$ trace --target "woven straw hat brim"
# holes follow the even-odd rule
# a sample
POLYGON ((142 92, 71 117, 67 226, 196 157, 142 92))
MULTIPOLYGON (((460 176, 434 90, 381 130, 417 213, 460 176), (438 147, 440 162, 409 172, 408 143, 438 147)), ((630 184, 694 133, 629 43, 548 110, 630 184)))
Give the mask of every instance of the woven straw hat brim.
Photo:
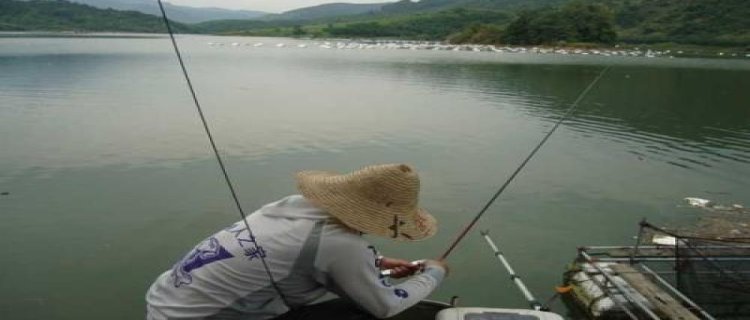
POLYGON ((350 187, 352 177, 331 172, 319 171, 301 171, 296 176, 299 190, 305 198, 323 209, 349 227, 361 232, 401 241, 417 241, 426 239, 434 235, 437 231, 437 220, 425 210, 417 207, 409 208, 389 207, 374 201, 356 193, 350 187))

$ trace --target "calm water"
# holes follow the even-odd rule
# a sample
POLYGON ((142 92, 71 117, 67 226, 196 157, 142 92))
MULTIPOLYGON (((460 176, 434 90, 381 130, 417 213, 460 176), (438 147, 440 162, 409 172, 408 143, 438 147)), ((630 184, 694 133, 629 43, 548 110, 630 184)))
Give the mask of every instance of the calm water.
MULTIPOLYGON (((351 170, 370 163, 407 162, 419 168, 423 178, 422 204, 442 222, 439 234, 425 243, 399 244, 373 239, 385 253, 412 259, 438 255, 605 64, 614 66, 580 106, 580 110, 555 135, 481 222, 480 228, 489 229, 519 273, 542 300, 548 299, 579 244, 630 244, 641 217, 666 226, 691 224, 702 212, 683 207, 682 197, 695 196, 730 203, 750 203, 750 61, 737 61, 517 55, 467 52, 328 50, 318 48, 274 47, 281 42, 297 44, 289 39, 183 37, 179 40, 199 95, 246 208, 253 208, 294 192, 292 173, 301 169, 351 170), (210 47, 207 42, 266 42, 266 47, 210 47)), ((0 38, 0 193, 0 240, 4 255, 0 268, 0 317, 7 319, 134 319, 143 317, 143 296, 150 282, 199 240, 238 219, 206 141, 167 39, 88 39, 0 38)), ((450 259, 452 274, 433 298, 460 296, 462 305, 526 306, 477 233, 472 233, 450 259)))

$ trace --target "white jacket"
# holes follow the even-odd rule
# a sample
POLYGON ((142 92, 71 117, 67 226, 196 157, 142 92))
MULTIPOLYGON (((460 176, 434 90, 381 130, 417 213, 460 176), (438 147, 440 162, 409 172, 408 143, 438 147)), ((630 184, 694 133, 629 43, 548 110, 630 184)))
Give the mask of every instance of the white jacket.
POLYGON ((382 277, 376 264, 377 252, 359 233, 337 223, 325 212, 313 206, 301 196, 295 195, 267 205, 248 216, 247 220, 255 236, 258 247, 251 240, 242 220, 216 233, 199 244, 171 269, 159 276, 146 294, 148 319, 209 319, 216 318, 269 319, 284 313, 290 309, 271 285, 260 258, 263 254, 275 279, 289 304, 294 307, 309 304, 329 292, 349 298, 376 317, 385 318, 396 314, 426 298, 439 284, 445 275, 441 267, 428 267, 424 272, 396 285, 390 283, 387 278, 382 277))

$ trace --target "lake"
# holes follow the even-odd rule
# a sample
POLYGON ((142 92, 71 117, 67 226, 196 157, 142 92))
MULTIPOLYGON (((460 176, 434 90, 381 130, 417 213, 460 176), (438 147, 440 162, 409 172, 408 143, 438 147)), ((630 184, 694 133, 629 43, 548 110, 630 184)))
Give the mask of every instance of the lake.
MULTIPOLYGON (((580 245, 630 245, 643 217, 660 226, 692 225, 704 212, 686 206, 683 197, 700 197, 730 204, 750 204, 750 60, 684 59, 408 50, 342 50, 321 48, 312 40, 184 36, 177 38, 208 120, 246 211, 296 192, 292 173, 305 169, 348 171, 373 163, 400 162, 412 164, 422 176, 421 204, 441 222, 438 234, 427 241, 405 244, 372 238, 383 253, 410 259, 438 257, 604 66, 613 66, 583 100, 573 117, 565 122, 450 257, 451 275, 432 298, 444 300, 457 294, 463 306, 527 306, 477 231, 487 229, 534 293, 543 301, 550 297, 580 245)), ((6 319, 136 319, 144 316, 144 294, 151 282, 203 238, 239 219, 205 136, 167 37, 31 38, 0 38, 0 193, 0 237, 6 255, 0 268, 0 313, 6 319)), ((556 303, 553 310, 565 313, 564 305, 556 303)))

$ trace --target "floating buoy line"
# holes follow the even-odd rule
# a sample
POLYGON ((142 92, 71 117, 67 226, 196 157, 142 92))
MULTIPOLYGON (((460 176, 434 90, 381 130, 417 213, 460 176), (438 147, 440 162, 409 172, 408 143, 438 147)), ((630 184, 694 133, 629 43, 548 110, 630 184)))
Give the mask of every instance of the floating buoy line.
MULTIPOLYGON (((383 40, 323 39, 317 40, 309 39, 303 43, 293 42, 287 43, 279 42, 274 45, 269 44, 269 48, 312 49, 358 50, 409 50, 432 51, 477 52, 500 54, 519 54, 587 56, 642 58, 669 58, 698 57, 732 59, 750 58, 750 53, 734 52, 708 52, 693 50, 688 51, 667 49, 663 50, 636 47, 630 48, 624 48, 617 46, 613 48, 585 48, 565 47, 492 45, 474 44, 452 44, 443 42, 399 40, 383 40)), ((206 43, 210 47, 219 49, 224 47, 238 49, 246 48, 248 49, 265 47, 266 43, 262 42, 232 42, 228 43, 211 41, 206 43)))

